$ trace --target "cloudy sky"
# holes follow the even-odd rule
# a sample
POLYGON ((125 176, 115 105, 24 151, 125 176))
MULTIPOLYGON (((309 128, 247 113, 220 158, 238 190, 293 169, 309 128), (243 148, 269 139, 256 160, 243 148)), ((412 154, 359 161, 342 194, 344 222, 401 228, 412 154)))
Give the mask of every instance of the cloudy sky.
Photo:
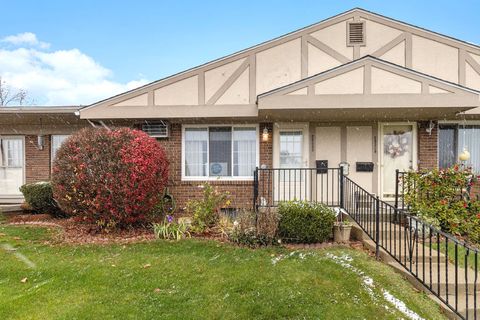
POLYGON ((480 9, 480 0, 450 1, 382 1, 329 1, 309 0, 219 1, 211 0, 155 1, 85 0, 79 1, 31 0, 1 1, 2 12, 2 26, 0 30, 0 75, 11 87, 26 89, 32 103, 39 105, 78 105, 91 103, 220 57, 316 22, 355 7, 360 7, 457 38, 474 43, 480 44, 480 33, 478 25, 478 13, 480 9))

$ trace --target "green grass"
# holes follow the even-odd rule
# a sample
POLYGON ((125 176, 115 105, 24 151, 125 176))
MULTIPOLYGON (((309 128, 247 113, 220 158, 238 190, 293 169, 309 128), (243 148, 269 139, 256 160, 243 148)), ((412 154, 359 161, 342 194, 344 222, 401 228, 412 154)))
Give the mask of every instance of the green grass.
POLYGON ((298 251, 291 256, 291 251, 279 248, 253 250, 215 242, 190 239, 178 242, 159 241, 126 245, 48 245, 44 243, 56 230, 33 227, 19 227, 0 225, 0 272, 0 319, 369 319, 391 319, 406 318, 382 298, 381 288, 385 289, 406 303, 407 307, 428 319, 444 319, 437 305, 424 294, 414 291, 410 285, 388 267, 361 252, 350 249, 335 248, 319 251, 299 251, 310 255, 302 258, 298 251), (347 254, 353 258, 351 264, 373 279, 375 283, 374 293, 378 300, 374 302, 363 286, 362 278, 354 272, 335 263, 327 254, 339 256, 347 254), (13 254, 2 247, 8 243, 37 265, 31 269, 13 254), (277 257, 284 257, 274 265, 271 260, 277 257), (20 281, 24 278, 29 278, 25 284, 20 281))

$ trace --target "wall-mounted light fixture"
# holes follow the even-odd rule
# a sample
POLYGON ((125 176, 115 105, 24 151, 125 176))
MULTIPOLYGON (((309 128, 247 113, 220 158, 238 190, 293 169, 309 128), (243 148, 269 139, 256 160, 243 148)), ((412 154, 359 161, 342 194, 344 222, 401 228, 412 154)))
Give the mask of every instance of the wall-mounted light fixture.
POLYGON ((37 135, 37 149, 39 150, 43 150, 45 145, 45 136, 41 135, 37 135))
POLYGON ((427 129, 426 127, 426 131, 430 136, 432 133, 432 132, 435 127, 435 122, 434 122, 431 120, 430 120, 427 129))
POLYGON ((269 138, 269 133, 267 128, 265 127, 263 130, 262 136, 262 140, 263 142, 267 142, 269 138))

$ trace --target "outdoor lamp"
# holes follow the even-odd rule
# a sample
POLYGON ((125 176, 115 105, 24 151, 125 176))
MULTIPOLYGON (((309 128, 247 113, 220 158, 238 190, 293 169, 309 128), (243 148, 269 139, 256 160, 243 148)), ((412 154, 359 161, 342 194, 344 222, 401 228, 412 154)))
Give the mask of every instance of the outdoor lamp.
POLYGON ((267 142, 269 137, 268 130, 266 127, 263 130, 262 137, 262 141, 267 142))
POLYGON ((38 150, 43 150, 44 148, 45 143, 45 139, 43 135, 38 135, 37 138, 37 146, 38 150))
POLYGON ((470 155, 469 151, 465 148, 464 148, 462 153, 459 156, 459 160, 462 161, 468 161, 470 159, 470 155))

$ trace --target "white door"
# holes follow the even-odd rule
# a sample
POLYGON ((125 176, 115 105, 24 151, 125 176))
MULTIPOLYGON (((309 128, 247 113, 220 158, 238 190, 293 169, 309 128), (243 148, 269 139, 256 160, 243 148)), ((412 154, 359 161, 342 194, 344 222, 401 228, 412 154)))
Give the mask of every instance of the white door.
POLYGON ((21 194, 19 188, 24 182, 24 142, 23 137, 0 137, 0 196, 17 196, 21 194))
POLYGON ((383 124, 380 126, 381 130, 381 140, 379 144, 379 150, 381 165, 381 174, 380 176, 382 188, 382 198, 387 199, 393 199, 395 195, 395 185, 396 187, 395 174, 395 170, 406 171, 416 169, 416 123, 393 123, 391 124, 383 124))
MULTIPOLYGON (((315 136, 316 141, 315 154, 316 162, 322 162, 329 168, 338 168, 341 161, 342 161, 341 150, 341 141, 342 129, 338 126, 328 126, 326 127, 316 127, 315 136)), ((313 201, 321 202, 330 205, 338 205, 339 195, 339 180, 338 176, 339 172, 336 170, 318 170, 313 178, 312 183, 316 191, 316 197, 313 201)))
POLYGON ((270 178, 274 193, 274 202, 294 200, 308 200, 310 196, 309 181, 309 176, 306 170, 308 163, 308 141, 307 137, 308 129, 308 125, 298 124, 294 124, 282 125, 280 123, 276 129, 274 148, 274 170, 270 178))
POLYGON ((373 137, 372 126, 347 126, 347 133, 346 160, 350 165, 348 177, 353 181, 369 192, 373 192, 373 171, 357 171, 357 162, 364 163, 373 163, 373 137))

